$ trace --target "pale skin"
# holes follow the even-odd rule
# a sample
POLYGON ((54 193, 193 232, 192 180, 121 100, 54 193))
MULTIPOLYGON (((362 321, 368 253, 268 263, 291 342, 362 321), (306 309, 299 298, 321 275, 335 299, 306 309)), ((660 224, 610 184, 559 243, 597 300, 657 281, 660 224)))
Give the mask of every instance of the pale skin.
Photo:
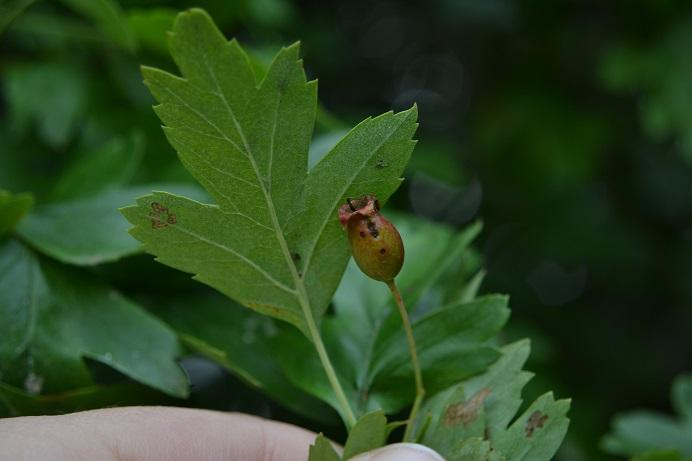
MULTIPOLYGON (((2 458, 17 461, 199 461, 304 461, 308 459, 308 451, 316 436, 314 433, 292 425, 237 413, 224 413, 206 410, 166 407, 129 407, 96 410, 58 416, 39 416, 0 419, 0 450, 2 458)), ((399 460, 422 461, 440 459, 429 453, 423 446, 400 445, 358 456, 359 461, 376 461, 399 460)))

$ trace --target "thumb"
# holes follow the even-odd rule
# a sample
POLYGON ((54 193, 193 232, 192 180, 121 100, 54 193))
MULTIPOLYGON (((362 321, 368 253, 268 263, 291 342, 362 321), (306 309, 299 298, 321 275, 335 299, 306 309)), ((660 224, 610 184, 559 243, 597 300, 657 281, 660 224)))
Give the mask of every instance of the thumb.
POLYGON ((386 446, 382 448, 365 453, 351 459, 353 461, 444 461, 443 457, 433 450, 423 445, 411 443, 399 443, 386 446))

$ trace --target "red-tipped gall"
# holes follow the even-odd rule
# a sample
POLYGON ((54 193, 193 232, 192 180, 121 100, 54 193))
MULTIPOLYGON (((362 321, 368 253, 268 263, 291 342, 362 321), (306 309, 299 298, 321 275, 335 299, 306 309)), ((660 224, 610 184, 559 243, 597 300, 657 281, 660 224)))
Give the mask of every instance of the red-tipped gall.
POLYGON ((346 231, 355 261, 361 270, 370 277, 378 281, 389 282, 393 280, 400 271, 404 260, 404 248, 400 234, 390 221, 385 218, 380 214, 378 200, 373 195, 366 195, 356 199, 348 199, 346 204, 339 208, 339 220, 346 231))

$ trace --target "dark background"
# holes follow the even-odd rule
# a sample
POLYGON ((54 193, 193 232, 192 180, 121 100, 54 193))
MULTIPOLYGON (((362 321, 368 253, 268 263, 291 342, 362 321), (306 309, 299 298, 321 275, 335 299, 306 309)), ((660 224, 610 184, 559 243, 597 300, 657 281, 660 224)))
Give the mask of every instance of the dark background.
MULTIPOLYGON (((206 8, 227 36, 234 36, 259 56, 270 56, 280 46, 300 39, 308 75, 319 78, 320 98, 325 110, 317 123, 320 133, 336 132, 369 115, 420 105, 419 141, 404 186, 393 200, 394 206, 460 227, 480 217, 486 225, 479 244, 488 273, 481 291, 510 293, 513 312, 505 339, 532 336, 534 351, 528 369, 538 372, 531 389, 553 388, 559 397, 572 396, 571 429, 559 460, 601 459, 598 443, 616 412, 642 406, 669 412, 668 389, 673 376, 692 366, 692 1, 589 1, 431 0, 423 2, 347 1, 148 1, 122 0, 123 9, 165 8, 163 16, 192 5, 206 8)), ((3 113, 17 126, 3 126, 0 177, 1 186, 19 193, 28 183, 39 197, 72 154, 114 134, 135 128, 147 137, 142 177, 176 178, 182 174, 150 108, 151 100, 140 82, 137 63, 171 67, 156 29, 141 30, 140 48, 113 46, 69 28, 80 18, 65 3, 44 1, 29 6, 0 38, 0 70, 3 80, 3 113), (56 75, 53 108, 76 114, 65 134, 36 131, 8 101, 13 69, 37 63, 56 75), (36 19, 49 17, 58 21, 52 30, 36 19), (29 165, 24 176, 11 172, 15 164, 29 165)))

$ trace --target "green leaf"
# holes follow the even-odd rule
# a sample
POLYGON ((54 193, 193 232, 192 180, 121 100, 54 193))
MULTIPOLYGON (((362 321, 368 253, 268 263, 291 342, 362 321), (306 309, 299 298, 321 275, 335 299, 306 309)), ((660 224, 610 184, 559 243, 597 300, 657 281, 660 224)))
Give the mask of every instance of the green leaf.
POLYGON ((668 416, 648 411, 633 411, 616 416, 612 423, 611 433, 604 438, 603 446, 606 451, 616 454, 627 455, 633 455, 654 449, 676 449, 688 456, 692 456, 692 425, 681 425, 674 419, 668 416))
POLYGON ((97 150, 79 158, 61 175, 53 191, 51 198, 56 201, 62 201, 79 197, 92 196, 108 189, 123 186, 132 179, 141 160, 144 148, 144 138, 141 132, 136 131, 125 137, 116 138, 102 146, 97 150))
POLYGON ((521 370, 529 354, 529 343, 525 340, 502 347, 502 356, 482 374, 469 379, 431 397, 423 405, 417 425, 420 440, 450 460, 483 460, 482 454, 492 452, 496 459, 544 461, 550 460, 560 445, 567 429, 568 421, 565 415, 569 407, 569 400, 555 401, 550 393, 541 396, 520 416, 512 423, 514 416, 521 404, 521 390, 533 375, 521 370), (475 453, 467 458, 465 453, 475 453), (468 442, 476 439, 480 442, 468 442), (488 443, 480 443, 484 439, 488 443))
POLYGON ((388 113, 361 123, 340 141, 325 158, 307 174, 307 154, 315 118, 316 82, 306 82, 296 44, 279 51, 262 81, 257 82, 248 58, 236 40, 227 41, 204 11, 195 9, 178 15, 170 40, 171 53, 184 78, 155 69, 143 68, 144 80, 160 104, 154 108, 164 123, 166 134, 184 165, 209 192, 217 204, 208 205, 167 193, 156 193, 138 200, 137 205, 122 210, 134 227, 130 233, 144 243, 144 248, 165 264, 195 274, 196 279, 211 286, 247 307, 291 323, 307 333, 324 313, 350 255, 335 212, 345 197, 373 193, 384 202, 399 185, 401 175, 414 144, 410 139, 416 127, 416 108, 397 114, 388 113), (159 218, 165 218, 175 213, 175 223, 165 223, 159 218), (377 168, 379 159, 386 159, 388 168, 377 168), (157 212, 164 207, 169 213, 157 212))
POLYGON ((337 453, 329 440, 321 434, 319 434, 316 439, 314 444, 309 447, 309 456, 308 461, 340 461, 342 458, 337 453))
POLYGON ((367 414, 360 418, 350 432, 344 448, 343 459, 347 460, 357 455, 383 446, 386 442, 386 437, 387 421, 383 412, 379 410, 367 414))
POLYGON ((95 280, 87 274, 47 261, 39 261, 31 251, 12 239, 0 245, 0 316, 4 319, 0 326, 0 375, 5 383, 23 387, 31 394, 59 392, 93 384, 83 359, 87 358, 103 363, 131 378, 174 396, 183 397, 187 395, 187 379, 174 360, 180 352, 175 334, 169 328, 115 291, 95 280))
MULTIPOLYGON (((496 335, 509 317, 506 296, 490 295, 475 300, 469 303, 459 303, 437 309, 412 322, 412 326, 427 390, 434 393, 464 378, 483 371, 500 356, 495 347, 486 342, 496 335)), ((385 323, 374 347, 374 358, 370 373, 373 390, 384 389, 383 395, 396 390, 397 385, 392 385, 392 379, 399 376, 410 382, 413 376, 404 333, 396 316, 391 315, 385 323)))
POLYGON ((673 383, 671 393, 672 394, 671 401, 674 409, 681 417, 687 420, 692 420, 692 374, 689 373, 677 376, 673 383))
POLYGON ((267 395, 286 407, 299 414, 327 423, 333 423, 336 415, 323 403, 298 389, 287 380, 276 359, 276 352, 272 347, 272 339, 277 333, 277 327, 272 319, 261 316, 216 293, 204 291, 172 296, 157 296, 151 300, 151 311, 166 322, 177 331, 182 341, 191 350, 213 360, 251 385, 262 389, 267 395))
POLYGON ((678 452, 674 450, 663 450, 659 451, 657 450, 644 453, 640 455, 633 457, 631 461, 688 461, 692 460, 692 458, 688 458, 684 457, 678 452))
POLYGON ((0 190, 0 237, 12 230, 15 226, 32 207, 34 202, 33 197, 29 194, 20 194, 14 195, 4 190, 0 190))
POLYGON ((77 388, 55 394, 41 395, 32 395, 15 387, 0 382, 0 417, 9 417, 39 415, 62 414, 93 409, 108 407, 115 405, 123 406, 136 405, 164 405, 181 404, 174 399, 151 388, 132 382, 122 383, 105 386, 90 386, 77 388))
POLYGON ((114 0, 59 0, 63 3, 78 13, 93 21, 95 26, 100 30, 104 37, 127 51, 134 52, 137 47, 136 37, 131 29, 126 17, 119 4, 114 0))
POLYGON ((130 27, 133 31, 141 47, 148 49, 162 55, 167 55, 168 47, 166 40, 166 32, 172 28, 177 12, 173 9, 161 7, 162 8, 130 9, 128 12, 128 20, 130 27))
POLYGON ((6 0, 0 7, 0 34, 2 34, 15 18, 22 13, 22 11, 35 2, 37 0, 6 0))
POLYGON ((676 419, 670 416, 650 411, 642 410, 628 412, 618 415, 613 419, 611 431, 602 439, 602 446, 605 451, 620 455, 637 455, 653 450, 674 450, 687 457, 692 457, 692 374, 682 374, 674 380, 671 391, 671 399, 673 408, 679 413, 680 418, 676 419))
POLYGON ((61 63, 42 62, 11 67, 6 74, 5 89, 13 130, 25 134, 31 125, 36 125, 39 138, 54 148, 63 148, 75 133, 86 108, 87 85, 84 76, 76 67, 61 63))
POLYGON ((128 223, 116 209, 131 202, 135 198, 158 187, 176 190, 199 197, 205 197, 204 193, 193 187, 185 185, 163 184, 158 185, 132 186, 107 190, 94 195, 36 207, 17 227, 18 234, 25 240, 40 251, 62 262, 78 265, 94 265, 117 260, 140 251, 140 244, 127 234, 128 223))
POLYGON ((569 400, 554 400, 552 393, 547 393, 538 398, 506 431, 498 434, 493 438, 492 443, 505 457, 509 461, 531 460, 540 461, 550 461, 561 445, 570 422, 566 417, 570 404, 569 400))

